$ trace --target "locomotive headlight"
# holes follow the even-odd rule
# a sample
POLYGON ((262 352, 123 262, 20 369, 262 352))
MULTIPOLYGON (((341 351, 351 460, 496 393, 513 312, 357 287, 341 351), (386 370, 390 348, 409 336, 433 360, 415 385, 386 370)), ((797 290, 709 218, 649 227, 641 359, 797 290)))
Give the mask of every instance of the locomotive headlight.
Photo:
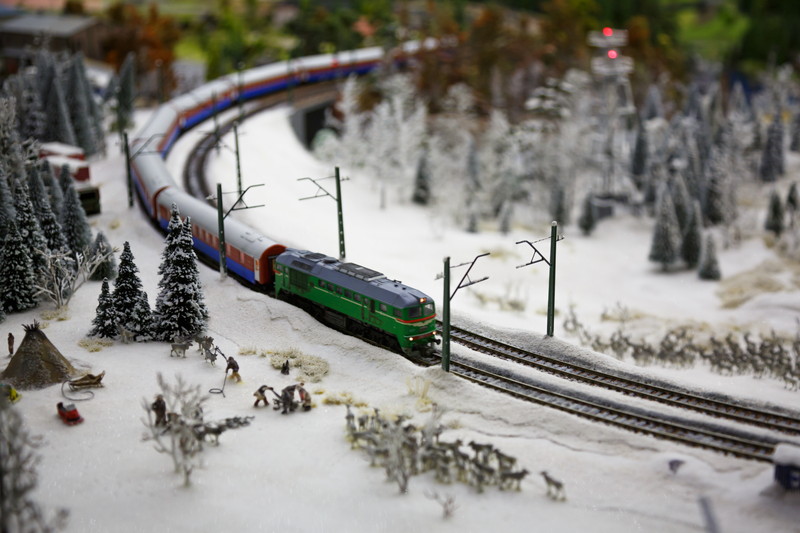
POLYGON ((425 303, 427 300, 427 298, 420 298, 419 301, 420 304, 425 303))

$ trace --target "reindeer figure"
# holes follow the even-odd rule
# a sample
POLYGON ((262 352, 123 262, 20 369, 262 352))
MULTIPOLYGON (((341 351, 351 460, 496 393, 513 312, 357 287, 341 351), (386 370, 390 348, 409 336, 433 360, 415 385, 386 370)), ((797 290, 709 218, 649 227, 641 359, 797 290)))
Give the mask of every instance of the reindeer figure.
POLYGON ((204 349, 204 359, 208 362, 213 366, 215 366, 217 355, 218 348, 215 348, 213 352, 211 349, 205 348, 204 349))
POLYGON ((348 433, 352 435, 356 430, 355 421, 354 423, 355 417, 353 413, 352 413, 350 404, 346 404, 346 424, 348 431, 348 433))
POLYGON ((521 480, 530 472, 526 469, 514 472, 510 471, 501 471, 499 474, 499 488, 502 490, 510 489, 521 490, 521 480))
POLYGON ((473 441, 469 441, 468 445, 476 453, 474 458, 476 462, 484 464, 484 465, 488 463, 489 457, 494 448, 492 444, 480 444, 473 441))
POLYGON ((191 340, 186 340, 188 341, 175 342, 171 344, 170 357, 175 357, 186 358, 186 351, 192 344, 191 340))
POLYGON ((543 477, 547 486, 547 496, 556 501, 562 501, 566 499, 563 483, 549 475, 547 471, 541 471, 540 473, 543 477))
POLYGON ((127 329, 121 325, 117 325, 117 330, 120 336, 121 340, 123 344, 128 344, 134 340, 134 333, 127 329))

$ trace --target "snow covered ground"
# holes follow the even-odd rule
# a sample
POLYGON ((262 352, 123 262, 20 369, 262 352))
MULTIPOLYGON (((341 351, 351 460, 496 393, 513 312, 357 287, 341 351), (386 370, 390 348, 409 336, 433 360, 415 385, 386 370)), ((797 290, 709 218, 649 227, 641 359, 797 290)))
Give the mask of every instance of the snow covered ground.
MULTIPOLYGON (((47 337, 75 364, 91 372, 106 371, 105 385, 91 401, 76 403, 86 422, 72 428, 59 423, 54 405, 62 399, 59 386, 24 393, 19 406, 32 432, 44 437, 36 498, 47 510, 62 506, 72 511, 67 531, 283 531, 528 531, 669 532, 704 531, 698 498, 708 497, 722 532, 797 532, 800 522, 800 496, 773 491, 771 465, 730 458, 630 433, 495 394, 433 368, 422 369, 393 354, 332 331, 291 306, 250 291, 210 269, 200 267, 211 317, 209 331, 224 353, 238 357, 244 383, 227 382, 224 395, 210 396, 206 419, 253 415, 251 426, 222 434, 219 447, 209 447, 189 489, 182 487, 169 459, 142 442, 142 400, 153 401, 158 371, 171 381, 176 374, 207 389, 223 385, 223 366, 208 366, 193 347, 186 359, 170 358, 166 343, 118 344, 93 353, 77 345, 90 329, 100 284, 88 284, 73 298, 66 320, 43 315, 47 308, 8 317, 2 326, 22 341, 22 324, 44 320, 47 337), (518 492, 488 487, 482 495, 464 484, 438 485, 430 473, 412 478, 406 495, 345 440, 345 408, 322 400, 347 394, 385 414, 407 414, 421 425, 430 415, 410 385, 429 382, 428 398, 446 409, 444 440, 490 442, 531 472, 518 492), (255 352, 293 349, 326 359, 331 371, 321 382, 309 384, 316 408, 283 416, 269 408, 252 408, 254 390, 264 383, 278 389, 295 382, 295 376, 283 376, 255 352), (559 503, 546 498, 541 469, 564 481, 568 500, 559 503), (443 520, 441 506, 425 495, 431 491, 454 496, 458 508, 451 519, 443 520), (670 473, 667 463, 671 458, 686 461, 677 474, 670 473)), ((559 246, 556 303, 562 317, 570 303, 591 329, 612 331, 617 325, 599 321, 600 312, 618 303, 644 316, 632 326, 644 332, 661 332, 668 324, 689 323, 717 332, 732 327, 793 334, 800 305, 790 266, 778 261, 760 239, 747 239, 742 246, 719 253, 723 277, 750 271, 766 260, 779 262, 773 277, 783 280, 786 291, 759 295, 737 309, 721 309, 715 283, 700 282, 692 272, 664 275, 646 260, 651 231, 649 220, 623 216, 608 221, 589 239, 568 225, 559 246)), ((466 234, 417 207, 392 201, 384 212, 378 208, 378 194, 363 177, 342 169, 351 179, 343 183, 348 260, 373 268, 441 299, 441 282, 435 279, 447 254, 455 265, 491 250, 474 268, 475 277, 491 276, 489 280, 459 293, 453 301, 454 322, 466 319, 535 341, 541 341, 546 322, 547 270, 543 264, 516 270, 531 257, 529 249, 514 242, 548 236, 548 224, 503 236, 492 233, 466 234), (526 301, 523 312, 500 311, 500 302, 515 296, 526 301)), ((234 214, 290 245, 337 255, 335 203, 329 199, 297 200, 315 193, 312 185, 297 178, 331 176, 333 170, 309 157, 290 132, 285 108, 261 114, 240 129, 244 184, 265 183, 247 194, 247 204, 265 207, 234 214)), ((127 209, 123 157, 112 148, 107 159, 92 164, 93 178, 102 188, 103 213, 92 220, 96 231, 102 229, 116 247, 129 240, 146 290, 154 302, 163 240, 135 209, 127 209)), ((774 380, 718 376, 700 367, 683 371, 648 368, 645 372, 695 386, 796 408, 799 396, 774 380)), ((222 180, 224 190, 235 190, 234 155, 224 148, 208 168, 212 181, 222 180)), ((179 169, 192 137, 175 148, 169 165, 179 169)), ((570 341, 557 317, 554 344, 570 341)), ((797 175, 798 160, 789 159, 789 175, 797 175)), ((579 350, 586 357, 614 361, 609 357, 579 350)), ((453 345, 454 356, 474 356, 453 345)))

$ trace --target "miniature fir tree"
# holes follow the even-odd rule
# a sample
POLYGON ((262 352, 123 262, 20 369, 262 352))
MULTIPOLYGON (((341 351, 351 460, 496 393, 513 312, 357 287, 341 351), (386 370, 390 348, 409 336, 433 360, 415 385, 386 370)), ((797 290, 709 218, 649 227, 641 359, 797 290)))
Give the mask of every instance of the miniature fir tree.
POLYGON ((785 157, 784 152, 783 141, 784 129, 777 115, 767 130, 767 138, 762 153, 761 162, 759 168, 759 176, 763 182, 775 182, 778 178, 784 174, 784 161, 785 157))
POLYGON ((52 172, 48 172, 42 173, 43 182, 48 192, 52 211, 58 220, 62 219, 64 207, 64 193, 61 184, 62 180, 67 179, 71 179, 69 168, 67 165, 63 165, 57 180, 52 172))
POLYGON ((60 221, 63 233, 69 249, 76 253, 85 253, 92 241, 91 230, 83 207, 78 194, 74 186, 74 181, 68 175, 62 184, 64 188, 64 203, 62 215, 60 221))
POLYGON ((664 271, 679 258, 681 239, 680 231, 671 196, 666 188, 662 187, 656 218, 649 256, 649 260, 661 264, 664 271))
POLYGON ((95 317, 92 322, 92 327, 88 336, 114 339, 118 334, 116 323, 116 317, 113 303, 113 299, 109 289, 108 280, 103 279, 95 317))
POLYGON ((37 215, 42 209, 42 202, 47 201, 50 210, 52 211, 52 206, 49 201, 49 193, 46 188, 44 176, 51 172, 49 163, 45 160, 35 162, 31 162, 26 165, 26 174, 28 187, 31 201, 36 211, 37 215))
POLYGON ((16 211, 14 207, 14 197, 9 186, 8 175, 4 168, 0 164, 0 231, 7 220, 15 220, 16 216, 16 211))
POLYGON ((37 483, 37 466, 40 460, 35 451, 39 443, 27 430, 19 410, 0 397, 0 464, 0 532, 50 533, 63 529, 66 523, 67 514, 66 510, 60 510, 52 517, 48 518, 36 502, 32 499, 37 483))
POLYGON ((39 139, 43 137, 46 130, 46 117, 39 91, 35 87, 35 78, 32 76, 22 76, 21 81, 22 89, 20 97, 17 103, 18 108, 19 132, 22 139, 32 138, 39 139))
POLYGON ((646 127, 642 121, 639 121, 636 140, 631 161, 631 174, 636 185, 639 190, 643 188, 644 177, 647 171, 648 157, 648 140, 646 127))
POLYGON ((92 113, 88 100, 92 95, 86 92, 82 72, 84 68, 82 57, 74 55, 68 64, 66 76, 66 84, 68 88, 66 92, 67 105, 69 110, 71 122, 74 128, 76 145, 82 148, 86 155, 92 155, 98 152, 92 113))
POLYGON ((37 215, 44 236, 47 244, 47 249, 53 253, 57 253, 61 252, 69 254, 70 250, 64 235, 60 224, 56 218, 50 207, 49 200, 45 197, 39 199, 39 208, 37 215))
POLYGON ((669 187, 679 227, 682 234, 686 231, 692 214, 692 202, 687 188, 685 182, 680 174, 674 174, 670 180, 669 187))
POLYGON ((684 232, 681 247, 681 256, 688 268, 693 269, 697 266, 700 260, 702 249, 702 230, 703 226, 702 219, 702 213, 699 201, 695 200, 692 204, 693 206, 687 226, 684 232))
POLYGON ((773 190, 770 196, 770 200, 765 223, 765 229, 774 233, 779 238, 785 228, 784 223, 784 207, 777 191, 773 190))
POLYGON ((89 280, 98 281, 105 279, 112 279, 116 278, 117 272, 117 265, 116 260, 112 252, 113 250, 110 244, 102 231, 97 234, 89 249, 88 256, 90 260, 104 255, 107 258, 99 264, 94 272, 90 275, 89 280))
POLYGON ((651 120, 657 118, 663 118, 665 114, 661 92, 656 84, 651 84, 648 90, 644 107, 643 118, 646 120, 651 120))
POLYGON ((171 341, 177 338, 188 338, 200 333, 206 329, 208 316, 192 243, 191 222, 189 218, 181 224, 177 206, 173 205, 166 245, 159 270, 161 277, 159 284, 160 292, 156 300, 154 319, 155 338, 166 341, 171 341))
POLYGON ((15 224, 12 220, 7 226, 8 232, 5 237, 0 255, 0 303, 5 312, 17 312, 26 310, 36 306, 34 270, 27 247, 15 224))
POLYGON ((56 76, 49 94, 46 106, 48 119, 48 126, 43 140, 59 142, 74 146, 77 144, 74 130, 71 121, 61 82, 58 76, 56 76))
POLYGON ((789 149, 794 152, 800 152, 800 112, 798 112, 793 115, 790 125, 790 142, 789 149))
POLYGON ((705 246, 703 252, 703 256, 699 267, 698 274, 701 279, 708 280, 717 280, 721 279, 721 274, 716 252, 715 242, 711 234, 706 237, 705 246))
POLYGON ((797 182, 793 182, 790 186, 787 194, 786 203, 785 201, 786 210, 791 213, 796 213, 800 207, 800 193, 798 190, 797 182))
POLYGON ((18 183, 14 197, 17 227, 21 229, 20 233, 31 260, 35 278, 42 278, 47 267, 47 257, 49 250, 47 241, 38 219, 34 213, 34 208, 30 201, 27 183, 18 183))
POLYGON ((421 156, 417 168, 414 190, 412 197, 413 202, 420 205, 428 205, 431 197, 431 182, 430 167, 427 150, 424 150, 421 156))
POLYGON ((706 184, 704 197, 703 211, 705 219, 712 225, 720 224, 726 219, 726 215, 724 211, 727 203, 726 198, 726 182, 721 157, 717 154, 713 154, 706 169, 706 184))
POLYGON ((132 124, 133 109, 135 96, 135 80, 134 76, 135 62, 135 56, 133 52, 129 52, 120 68, 117 79, 114 98, 115 98, 115 129, 120 132, 129 129, 132 124))
POLYGON ((125 241, 121 255, 117 277, 112 297, 115 317, 117 326, 121 327, 133 334, 135 340, 148 340, 151 334, 152 318, 138 273, 138 269, 134 261, 134 257, 131 251, 129 242, 125 241))
POLYGON ((40 100, 46 109, 50 98, 50 93, 56 77, 56 60, 51 52, 41 48, 36 54, 34 59, 35 71, 35 77, 33 85, 40 91, 40 100))
POLYGON ((596 226, 597 222, 592 201, 592 194, 587 194, 583 200, 581 214, 578 220, 578 224, 584 235, 590 235, 596 226))

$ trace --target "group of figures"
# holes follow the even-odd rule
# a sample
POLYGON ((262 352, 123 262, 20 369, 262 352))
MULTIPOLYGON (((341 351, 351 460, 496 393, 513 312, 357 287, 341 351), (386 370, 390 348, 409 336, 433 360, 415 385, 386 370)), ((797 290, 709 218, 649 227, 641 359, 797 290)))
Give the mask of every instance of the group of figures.
MULTIPOLYGON (((311 396, 304 387, 304 382, 284 387, 279 394, 275 389, 267 385, 260 386, 253 395, 256 399, 253 407, 257 407, 261 404, 268 407, 267 391, 272 391, 275 397, 273 406, 273 410, 281 410, 282 414, 293 412, 301 407, 305 411, 311 410, 311 396)), ((239 373, 240 368, 238 362, 231 356, 226 356, 214 343, 213 337, 207 336, 198 336, 194 339, 198 345, 198 351, 203 353, 206 361, 215 366, 217 355, 221 355, 226 362, 226 376, 230 373, 229 379, 234 379, 237 383, 243 381, 239 373)), ((177 339, 171 345, 170 357, 178 357, 185 358, 187 349, 192 346, 192 340, 177 339)), ((289 364, 287 359, 281 370, 281 374, 288 374, 289 364)), ((154 404, 153 409, 156 413, 154 404)))
MULTIPOLYGON (((219 347, 215 346, 213 337, 207 336, 198 336, 194 339, 197 343, 199 352, 203 353, 205 362, 206 361, 215 367, 217 357, 220 356, 226 361, 226 376, 230 371, 230 378, 240 382, 242 380, 240 375, 238 362, 231 356, 226 356, 219 347)), ((175 339, 175 342, 171 343, 170 357, 175 357, 186 358, 186 351, 193 345, 192 340, 175 339)))
POLYGON ((161 433, 165 434, 171 431, 180 433, 181 429, 186 428, 199 445, 208 440, 215 445, 219 445, 219 435, 228 430, 248 426, 254 417, 250 416, 244 417, 231 417, 218 421, 204 421, 202 408, 198 408, 191 416, 182 415, 178 413, 168 411, 166 402, 162 394, 158 394, 150 407, 155 416, 154 426, 162 429, 161 433))
POLYGON ((401 492, 406 492, 409 476, 433 471, 436 480, 442 483, 457 481, 469 484, 481 493, 486 486, 496 486, 501 490, 520 490, 521 481, 529 473, 527 469, 515 470, 516 458, 506 455, 492 445, 469 442, 467 446, 473 453, 462 450, 462 440, 458 439, 452 442, 442 441, 439 436, 445 427, 435 424, 428 424, 419 431, 411 424, 406 423, 406 417, 400 416, 393 420, 382 417, 376 408, 373 414, 365 414, 356 418, 348 404, 346 415, 347 435, 353 447, 365 450, 371 459, 371 465, 384 467, 389 479, 398 482, 401 492))
POLYGON ((301 407, 305 411, 311 410, 311 399, 310 395, 304 387, 304 382, 284 387, 279 394, 271 387, 267 385, 263 385, 252 395, 256 397, 253 407, 258 407, 261 402, 264 406, 268 406, 269 402, 266 395, 266 391, 272 391, 275 397, 273 407, 274 410, 281 410, 282 415, 294 411, 301 407), (298 396, 295 400, 295 392, 298 396))

